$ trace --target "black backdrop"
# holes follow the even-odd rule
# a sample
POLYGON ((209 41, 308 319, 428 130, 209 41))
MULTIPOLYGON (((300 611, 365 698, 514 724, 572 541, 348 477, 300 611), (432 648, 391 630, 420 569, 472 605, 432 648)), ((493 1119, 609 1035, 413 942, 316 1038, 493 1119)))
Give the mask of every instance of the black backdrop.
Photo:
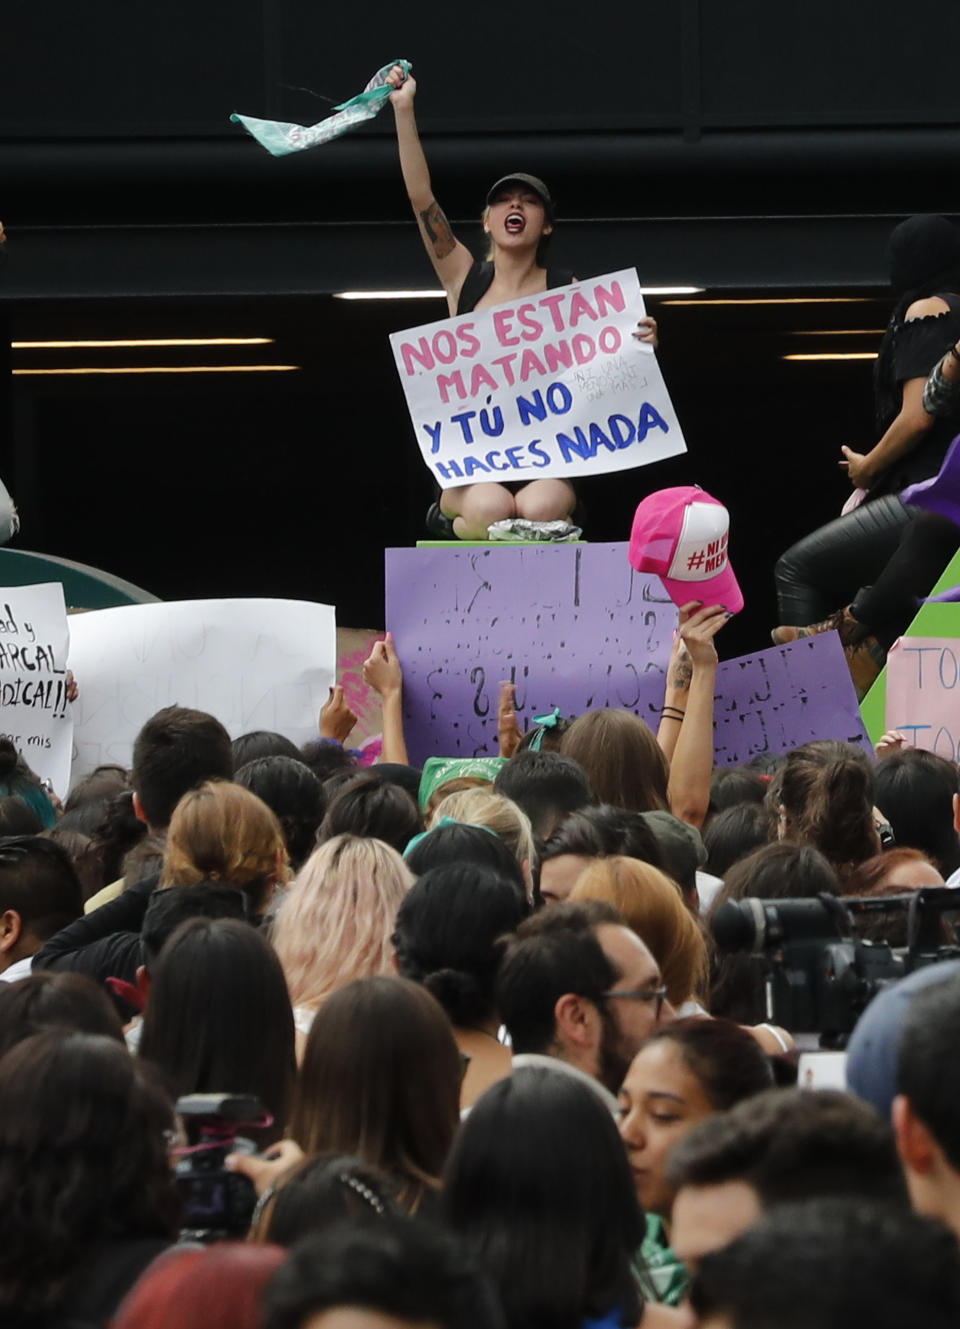
MULTIPOLYGON (((430 302, 352 306, 329 297, 344 287, 432 285, 399 182, 389 111, 358 133, 314 152, 274 161, 227 119, 231 110, 310 123, 359 89, 380 62, 405 54, 421 80, 417 105, 441 201, 469 239, 486 181, 518 166, 547 176, 560 202, 559 255, 584 275, 635 262, 646 283, 705 285, 708 295, 879 296, 885 231, 909 211, 960 212, 960 87, 955 77, 960 11, 939 1, 812 0, 800 9, 748 0, 584 7, 491 1, 480 7, 321 6, 301 0, 176 0, 148 10, 109 0, 84 8, 58 0, 7 0, 0 44, 0 214, 11 236, 0 272, 0 342, 63 337, 273 335, 278 359, 303 366, 296 374, 94 379, 0 378, 0 466, 25 510, 21 544, 90 560, 164 595, 270 593, 336 600, 342 621, 377 623, 382 615, 382 545, 417 539, 430 486, 416 456, 385 341, 388 331, 440 316, 430 302), (357 401, 377 404, 358 424, 357 401)), ((636 499, 653 486, 697 480, 726 500, 734 515, 733 553, 748 596, 748 613, 728 630, 731 650, 759 646, 772 615, 771 561, 792 537, 836 511, 845 492, 834 462, 840 441, 870 444, 869 362, 796 365, 780 358, 799 349, 875 350, 887 305, 657 306, 664 333, 662 360, 687 436, 691 455, 590 492, 591 538, 623 538, 636 499)), ((38 365, 47 353, 16 352, 13 366, 38 365)))

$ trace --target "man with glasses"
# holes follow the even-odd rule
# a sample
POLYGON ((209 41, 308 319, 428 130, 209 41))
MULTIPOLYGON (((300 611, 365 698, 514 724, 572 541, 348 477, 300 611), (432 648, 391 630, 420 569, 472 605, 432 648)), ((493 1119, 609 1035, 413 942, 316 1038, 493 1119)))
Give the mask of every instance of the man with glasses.
POLYGON ((0 982, 12 982, 30 975, 34 956, 49 938, 80 916, 82 909, 82 888, 69 857, 60 845, 38 836, 0 836, 0 982))
POLYGON ((635 1053, 656 1026, 674 1018, 658 966, 644 943, 627 927, 618 911, 603 902, 561 903, 526 920, 505 943, 497 981, 497 1007, 513 1042, 513 1067, 546 1064, 586 1080, 614 1114, 618 1113, 616 1094, 635 1053))

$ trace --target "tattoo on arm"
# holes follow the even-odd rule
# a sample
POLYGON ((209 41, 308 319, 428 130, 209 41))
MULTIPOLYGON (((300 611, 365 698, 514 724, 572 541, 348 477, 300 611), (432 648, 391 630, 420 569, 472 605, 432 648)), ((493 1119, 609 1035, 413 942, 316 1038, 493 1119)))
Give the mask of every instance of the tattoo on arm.
POLYGON ((449 256, 456 247, 456 241, 446 217, 439 205, 435 202, 418 215, 425 235, 433 250, 435 258, 439 260, 449 256))
POLYGON ((681 660, 676 662, 670 672, 668 686, 680 690, 688 690, 691 684, 693 671, 692 662, 688 660, 681 660))

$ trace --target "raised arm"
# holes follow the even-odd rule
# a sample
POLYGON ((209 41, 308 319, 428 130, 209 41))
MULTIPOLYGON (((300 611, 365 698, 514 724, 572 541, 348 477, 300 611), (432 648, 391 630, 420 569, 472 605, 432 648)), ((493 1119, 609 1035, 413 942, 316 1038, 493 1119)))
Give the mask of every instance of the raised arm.
POLYGON ((671 812, 679 819, 700 828, 708 810, 713 759, 714 692, 718 660, 713 638, 731 615, 721 606, 702 607, 691 612, 692 606, 685 606, 682 615, 687 614, 686 621, 681 617, 680 632, 689 657, 689 681, 685 705, 679 701, 681 689, 668 683, 667 694, 684 710, 671 758, 668 794, 671 812))
POLYGON ((668 761, 672 761, 682 722, 685 718, 693 665, 680 631, 697 605, 693 602, 681 608, 666 674, 664 700, 657 736, 658 742, 668 761))
POLYGON ((416 82, 410 75, 404 79, 401 67, 395 66, 388 78, 395 88, 390 97, 394 109, 401 168, 406 189, 429 257, 447 295, 450 314, 455 314, 460 291, 473 263, 473 258, 468 249, 455 238, 445 215, 433 195, 429 171, 418 133, 414 109, 416 82))
POLYGON ((383 723, 382 761, 390 763, 409 764, 403 727, 402 694, 403 675, 402 668, 394 648, 392 634, 387 633, 384 639, 375 643, 369 656, 362 668, 363 680, 380 695, 382 703, 383 723))

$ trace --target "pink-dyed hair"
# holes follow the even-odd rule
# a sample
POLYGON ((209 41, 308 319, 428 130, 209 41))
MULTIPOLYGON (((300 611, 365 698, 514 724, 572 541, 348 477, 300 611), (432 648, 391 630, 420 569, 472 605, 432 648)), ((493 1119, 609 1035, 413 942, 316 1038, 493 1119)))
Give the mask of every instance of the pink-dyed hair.
POLYGON ((392 935, 399 906, 414 879, 398 853, 382 841, 345 834, 334 837, 315 850, 299 872, 279 908, 271 938, 284 970, 293 1005, 315 1010, 330 993, 355 979, 394 973, 392 935))

